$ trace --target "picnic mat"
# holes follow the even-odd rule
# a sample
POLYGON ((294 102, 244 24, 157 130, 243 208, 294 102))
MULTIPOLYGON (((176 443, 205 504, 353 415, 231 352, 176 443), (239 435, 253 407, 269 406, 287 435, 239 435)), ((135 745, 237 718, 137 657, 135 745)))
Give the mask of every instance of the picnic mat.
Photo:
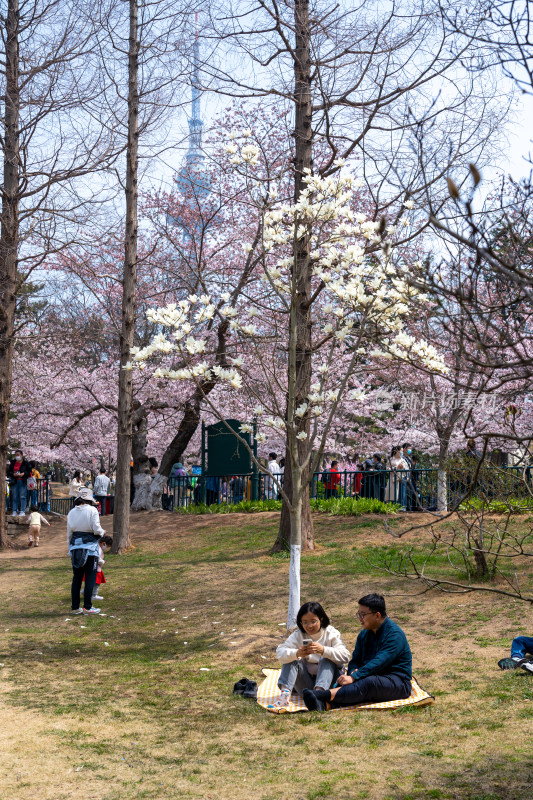
MULTIPOLYGON (((370 710, 382 710, 398 708, 411 705, 423 706, 434 703, 434 697, 424 691, 413 676, 411 695, 405 699, 345 706, 341 710, 349 711, 370 710)), ((258 688, 257 699, 258 704, 267 710, 276 713, 280 713, 268 708, 269 704, 273 703, 279 695, 279 689, 277 684, 281 670, 266 668, 262 670, 265 678, 258 688)), ((289 705, 281 713, 294 713, 308 710, 305 705, 301 696, 293 694, 289 705)))

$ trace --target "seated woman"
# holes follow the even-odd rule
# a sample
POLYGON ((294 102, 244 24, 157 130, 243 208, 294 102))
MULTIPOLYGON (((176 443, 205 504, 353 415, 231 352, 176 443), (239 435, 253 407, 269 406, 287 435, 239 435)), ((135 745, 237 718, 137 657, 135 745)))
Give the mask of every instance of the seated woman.
POLYGON ((306 602, 300 609, 297 615, 297 628, 276 651, 277 658, 283 664, 279 681, 280 697, 269 707, 281 711, 289 705, 292 690, 303 696, 304 689, 329 689, 340 675, 342 667, 348 662, 350 654, 343 642, 340 633, 330 623, 329 617, 318 602, 306 602))

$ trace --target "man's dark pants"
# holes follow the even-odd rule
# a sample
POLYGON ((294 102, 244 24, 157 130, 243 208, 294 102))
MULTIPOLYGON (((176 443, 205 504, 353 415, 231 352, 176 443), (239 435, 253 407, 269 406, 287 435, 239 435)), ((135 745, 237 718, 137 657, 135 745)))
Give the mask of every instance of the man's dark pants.
POLYGON ((335 699, 331 702, 332 708, 362 703, 381 702, 406 698, 410 696, 412 689, 411 680, 394 675, 388 675, 382 676, 372 675, 341 687, 335 695, 335 699))

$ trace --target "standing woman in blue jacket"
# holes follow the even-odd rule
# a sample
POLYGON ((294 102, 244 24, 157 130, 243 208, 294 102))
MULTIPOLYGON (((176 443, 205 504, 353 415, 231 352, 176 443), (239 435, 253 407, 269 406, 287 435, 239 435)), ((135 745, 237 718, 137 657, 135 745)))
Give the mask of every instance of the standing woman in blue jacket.
POLYGON ((92 596, 96 581, 99 552, 99 539, 106 534, 100 524, 97 504, 90 489, 81 487, 74 501, 74 505, 67 517, 67 540, 73 568, 73 577, 71 589, 72 613, 77 614, 99 614, 101 609, 92 607, 92 596), (80 593, 84 574, 85 575, 84 606, 80 610, 80 593))

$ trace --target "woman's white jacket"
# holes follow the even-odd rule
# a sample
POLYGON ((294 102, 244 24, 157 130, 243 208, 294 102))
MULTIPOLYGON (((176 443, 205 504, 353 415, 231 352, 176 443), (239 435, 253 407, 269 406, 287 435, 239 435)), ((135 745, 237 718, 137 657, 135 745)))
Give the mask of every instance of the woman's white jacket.
POLYGON ((326 628, 321 628, 319 633, 314 635, 304 634, 297 628, 283 643, 279 645, 276 651, 276 655, 278 659, 282 664, 289 663, 298 659, 297 651, 303 644, 303 639, 311 639, 324 647, 324 653, 321 655, 315 653, 305 657, 305 661, 309 663, 317 663, 322 658, 327 658, 339 666, 341 666, 349 662, 351 656, 350 652, 343 642, 339 631, 330 625, 326 628))

